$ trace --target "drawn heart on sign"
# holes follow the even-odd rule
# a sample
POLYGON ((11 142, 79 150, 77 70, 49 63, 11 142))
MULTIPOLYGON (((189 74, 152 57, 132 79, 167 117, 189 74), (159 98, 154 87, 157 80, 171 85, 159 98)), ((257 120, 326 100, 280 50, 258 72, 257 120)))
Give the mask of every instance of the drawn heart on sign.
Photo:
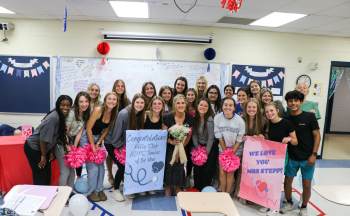
POLYGON ((268 207, 273 209, 274 207, 276 209, 277 202, 278 204, 281 203, 277 201, 281 199, 278 199, 274 202, 270 199, 267 200, 267 205, 268 207))
POLYGON ((266 182, 262 182, 260 183, 260 180, 257 180, 256 183, 257 186, 259 183, 261 184, 258 186, 258 188, 260 192, 264 191, 267 187, 267 186, 266 182))
POLYGON ((242 170, 244 170, 248 168, 249 164, 246 162, 244 162, 242 168, 242 170))
POLYGON ((152 165, 152 170, 154 173, 158 173, 163 169, 164 165, 165 164, 161 161, 157 162, 154 162, 152 165))

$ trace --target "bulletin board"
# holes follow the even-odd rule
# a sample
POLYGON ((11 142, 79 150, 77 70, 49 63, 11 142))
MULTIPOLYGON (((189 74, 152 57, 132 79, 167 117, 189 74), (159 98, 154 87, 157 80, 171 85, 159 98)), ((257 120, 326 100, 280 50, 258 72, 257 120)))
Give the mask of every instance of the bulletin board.
POLYGON ((50 111, 50 56, 0 56, 0 108, 0 112, 5 113, 32 114, 45 114, 50 111))
POLYGON ((284 89, 285 69, 284 67, 266 66, 246 65, 232 64, 232 72, 231 83, 235 88, 235 95, 237 95, 237 90, 241 87, 245 87, 249 88, 249 84, 251 81, 256 80, 261 84, 262 88, 266 87, 270 89, 273 93, 274 100, 279 100, 283 101, 284 89))

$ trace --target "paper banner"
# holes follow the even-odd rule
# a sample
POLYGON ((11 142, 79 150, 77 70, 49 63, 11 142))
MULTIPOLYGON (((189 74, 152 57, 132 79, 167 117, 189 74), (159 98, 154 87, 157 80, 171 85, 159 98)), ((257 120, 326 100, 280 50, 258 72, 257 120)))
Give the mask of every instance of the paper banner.
POLYGON ((266 140, 258 139, 247 137, 247 140, 244 145, 242 168, 241 186, 239 195, 238 196, 274 210, 279 211, 280 205, 282 181, 287 144, 278 143, 266 140))
POLYGON ((47 70, 49 66, 50 67, 49 63, 46 61, 43 63, 43 65, 47 70))
POLYGON ((29 79, 29 70, 24 70, 24 78, 28 77, 29 79))
POLYGON ((11 62, 9 63, 13 64, 14 67, 25 68, 31 67, 35 64, 36 64, 38 59, 35 59, 35 58, 31 60, 29 60, 29 63, 17 63, 15 59, 9 58, 8 59, 9 61, 7 62, 11 62))
POLYGON ((280 78, 281 79, 286 76, 284 74, 282 71, 278 74, 280 78))
POLYGON ((16 70, 16 77, 20 77, 21 79, 21 70, 16 70))
POLYGON ((275 84, 279 82, 280 82, 277 75, 273 77, 273 79, 275 83, 275 84))
POLYGON ((9 67, 7 75, 8 74, 9 74, 13 75, 14 68, 10 67, 9 67))
POLYGON ((2 65, 0 69, 1 72, 2 70, 5 74, 8 67, 7 65, 3 64, 2 65))
POLYGON ((267 87, 266 80, 262 80, 261 83, 261 87, 263 88, 267 87))
POLYGON ((31 71, 32 77, 37 76, 38 76, 37 71, 36 69, 32 69, 31 71))
POLYGON ((268 81, 268 87, 271 86, 273 86, 273 82, 272 79, 271 79, 266 80, 268 81))
POLYGON ((237 70, 233 73, 232 77, 233 75, 235 78, 236 80, 240 74, 241 73, 237 70))
POLYGON ((42 67, 40 65, 37 69, 37 70, 40 76, 41 73, 44 73, 44 71, 42 67))
POLYGON ((254 80, 250 78, 249 78, 248 81, 247 85, 248 85, 254 80))
POLYGON ((247 73, 254 77, 267 77, 270 73, 274 72, 274 70, 273 72, 274 68, 265 69, 267 70, 264 72, 257 72, 252 70, 254 69, 250 68, 248 67, 250 66, 246 66, 245 69, 246 72, 247 70, 247 73))
POLYGON ((239 82, 242 82, 244 84, 247 77, 243 75, 242 75, 239 82))

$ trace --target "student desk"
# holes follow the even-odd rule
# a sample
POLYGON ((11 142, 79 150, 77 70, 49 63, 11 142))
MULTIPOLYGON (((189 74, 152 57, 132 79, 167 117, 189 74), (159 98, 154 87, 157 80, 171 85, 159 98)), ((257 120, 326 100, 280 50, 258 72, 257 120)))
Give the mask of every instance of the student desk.
POLYGON ((179 192, 177 196, 179 205, 183 210, 194 213, 219 213, 223 214, 227 216, 240 216, 238 211, 234 204, 232 199, 228 193, 218 192, 217 193, 213 192, 179 192))
MULTIPOLYGON (((58 192, 56 196, 53 200, 50 205, 47 209, 43 211, 45 216, 60 216, 70 194, 72 190, 72 188, 67 186, 58 186, 58 192)), ((21 190, 22 185, 15 185, 4 198, 4 202, 6 202, 7 199, 9 199, 11 195, 16 193, 21 190)), ((37 215, 38 213, 34 214, 37 215)))
POLYGON ((316 185, 312 187, 314 191, 316 191, 319 195, 328 200, 337 204, 343 205, 350 206, 350 185, 316 185))
MULTIPOLYGON (((33 184, 32 171, 30 167, 27 159, 24 152, 24 145, 25 141, 22 140, 22 136, 0 136, 0 191, 7 192, 14 186, 21 184, 33 184)), ((57 159, 51 163, 51 179, 51 185, 58 185, 58 180, 60 173, 58 164, 57 159)))

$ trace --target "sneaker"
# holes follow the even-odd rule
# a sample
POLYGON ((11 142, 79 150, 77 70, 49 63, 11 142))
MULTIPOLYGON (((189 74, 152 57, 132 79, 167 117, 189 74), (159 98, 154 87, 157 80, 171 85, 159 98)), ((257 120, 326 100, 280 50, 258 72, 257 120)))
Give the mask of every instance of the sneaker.
POLYGON ((133 194, 127 194, 129 195, 124 195, 129 199, 134 199, 135 197, 135 195, 133 194))
POLYGON ((308 212, 306 208, 304 208, 300 209, 300 211, 299 216, 308 216, 308 212))
POLYGON ((94 202, 98 202, 101 201, 100 197, 94 192, 93 191, 91 195, 87 195, 87 198, 94 202))
POLYGON ((294 209, 294 203, 287 203, 289 202, 285 203, 283 207, 280 209, 280 213, 283 213, 284 214, 294 209))
POLYGON ((146 196, 146 192, 140 192, 139 195, 144 196, 146 196))
POLYGON ((284 193, 283 203, 287 203, 287 198, 285 194, 284 193))
POLYGON ((274 210, 270 209, 267 213, 266 215, 269 216, 274 216, 278 214, 278 212, 274 210))
POLYGON ((114 190, 111 196, 113 198, 117 201, 120 202, 125 201, 125 199, 121 193, 120 190, 114 190))
POLYGON ((260 212, 265 213, 269 211, 270 209, 266 207, 261 207, 259 210, 260 212))
POLYGON ((103 191, 100 191, 98 194, 99 198, 100 196, 101 201, 106 201, 107 199, 107 197, 103 191))
POLYGON ((148 191, 149 194, 154 195, 157 193, 153 190, 152 191, 148 191))
POLYGON ((191 188, 190 176, 187 176, 186 179, 186 186, 184 187, 191 188))
POLYGON ((300 209, 303 203, 303 198, 301 194, 300 199, 298 205, 298 206, 300 209))

